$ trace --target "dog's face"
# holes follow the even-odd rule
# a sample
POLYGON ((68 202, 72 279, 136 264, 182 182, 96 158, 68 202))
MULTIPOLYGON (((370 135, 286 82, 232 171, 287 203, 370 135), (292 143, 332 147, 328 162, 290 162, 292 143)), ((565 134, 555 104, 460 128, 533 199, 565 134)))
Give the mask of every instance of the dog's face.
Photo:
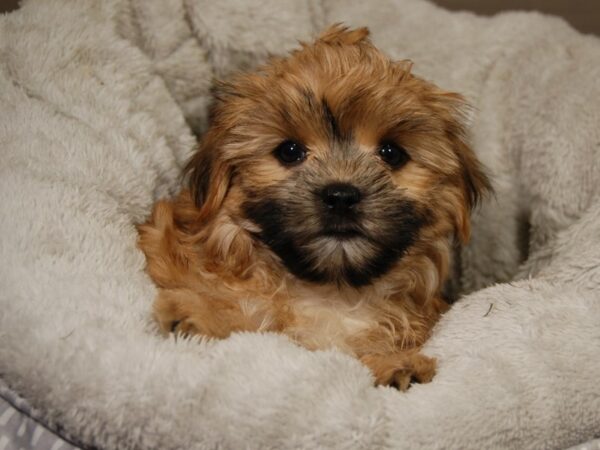
POLYGON ((456 236, 465 241, 469 236, 469 212, 488 183, 474 155, 464 141, 463 114, 464 102, 460 96, 446 92, 410 74, 410 63, 390 61, 368 42, 366 29, 349 30, 336 26, 329 29, 313 45, 305 45, 286 59, 275 59, 255 73, 243 74, 219 86, 210 129, 204 136, 200 149, 188 166, 190 186, 203 217, 209 217, 225 209, 237 223, 251 222, 255 236, 280 258, 289 271, 303 279, 320 283, 344 283, 357 287, 367 284, 393 269, 407 252, 425 252, 432 243, 456 236))

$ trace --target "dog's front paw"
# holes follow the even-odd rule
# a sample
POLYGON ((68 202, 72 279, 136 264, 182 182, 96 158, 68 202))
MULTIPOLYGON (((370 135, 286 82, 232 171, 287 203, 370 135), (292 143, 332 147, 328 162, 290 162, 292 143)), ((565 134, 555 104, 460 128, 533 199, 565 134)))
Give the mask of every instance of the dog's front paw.
POLYGON ((405 391, 414 383, 426 383, 430 382, 435 374, 436 360, 423 355, 415 351, 408 351, 385 355, 372 354, 361 357, 361 361, 370 368, 375 378, 375 385, 387 385, 395 387, 401 391, 405 391))
POLYGON ((154 316, 159 325, 160 329, 165 335, 171 333, 188 336, 207 333, 200 328, 194 318, 195 312, 193 308, 194 303, 198 301, 197 297, 194 293, 181 290, 161 290, 154 304, 154 316))
POLYGON ((185 337, 194 335, 203 334, 192 321, 188 318, 184 319, 171 321, 160 326, 165 327, 170 327, 169 331, 176 335, 185 336, 185 337))
POLYGON ((274 330, 276 323, 262 303, 258 302, 253 304, 255 308, 248 310, 241 307, 239 302, 212 298, 208 295, 203 295, 187 289, 161 289, 154 305, 154 316, 164 334, 174 333, 180 335, 201 335, 209 337, 222 339, 237 331, 263 331, 274 330))

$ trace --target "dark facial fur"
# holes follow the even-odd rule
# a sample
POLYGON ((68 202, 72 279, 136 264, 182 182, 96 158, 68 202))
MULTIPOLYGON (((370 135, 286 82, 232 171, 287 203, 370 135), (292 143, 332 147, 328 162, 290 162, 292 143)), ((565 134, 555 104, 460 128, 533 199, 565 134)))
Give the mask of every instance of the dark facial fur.
MULTIPOLYGON (((420 211, 416 203, 405 198, 400 190, 396 189, 390 177, 376 160, 370 160, 359 152, 351 149, 351 144, 345 140, 334 145, 330 157, 325 160, 312 161, 290 174, 289 178, 264 190, 247 193, 248 201, 242 206, 246 216, 262 228, 257 237, 272 249, 294 275, 307 280, 320 283, 341 282, 356 287, 368 284, 374 279, 386 273, 412 244, 417 236, 419 229, 426 221, 426 213, 420 211), (341 212, 332 211, 323 200, 322 193, 325 186, 340 182, 345 182, 357 188, 361 198, 350 210, 341 212)), ((330 117, 323 116, 324 120, 331 121, 330 117)))

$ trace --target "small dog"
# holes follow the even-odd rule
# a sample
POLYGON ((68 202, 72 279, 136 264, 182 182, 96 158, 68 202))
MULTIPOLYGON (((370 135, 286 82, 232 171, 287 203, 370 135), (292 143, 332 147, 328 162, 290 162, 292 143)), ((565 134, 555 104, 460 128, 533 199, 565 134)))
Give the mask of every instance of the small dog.
POLYGON ((358 358, 372 370, 377 384, 389 384, 405 391, 412 382, 429 382, 435 373, 435 360, 418 353, 439 317, 448 308, 440 293, 447 278, 454 241, 467 242, 470 232, 470 212, 490 184, 474 154, 465 141, 463 97, 444 91, 410 73, 410 61, 392 62, 370 43, 367 28, 350 30, 337 24, 324 32, 313 44, 305 44, 285 58, 273 58, 256 72, 239 74, 217 86, 210 127, 186 169, 189 188, 172 201, 158 201, 148 224, 140 226, 140 246, 147 256, 149 273, 160 289, 153 312, 163 331, 223 338, 236 331, 272 331, 282 333, 309 349, 337 348, 358 358))

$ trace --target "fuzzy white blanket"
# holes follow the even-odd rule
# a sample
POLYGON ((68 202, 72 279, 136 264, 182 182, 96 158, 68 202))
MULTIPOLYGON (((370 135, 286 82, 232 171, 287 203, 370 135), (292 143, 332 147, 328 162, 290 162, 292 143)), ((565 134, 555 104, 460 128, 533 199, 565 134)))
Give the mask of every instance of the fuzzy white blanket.
POLYGON ((219 0, 30 0, 20 10, 0 19, 0 376, 44 414, 45 420, 82 444, 104 448, 346 448, 564 448, 600 435, 600 39, 580 35, 560 20, 535 14, 513 13, 487 18, 445 11, 422 0, 219 0), (444 316, 425 352, 439 359, 439 373, 431 384, 414 386, 408 393, 374 387, 369 371, 353 359, 336 352, 309 352, 276 335, 239 334, 220 342, 203 343, 159 338, 149 316, 155 290, 144 270, 144 257, 136 248, 135 224, 144 220, 156 198, 176 192, 178 172, 196 142, 191 132, 204 130, 211 78, 260 61, 268 52, 281 53, 326 25, 338 21, 371 27, 374 42, 395 59, 412 58, 415 71, 442 86, 466 94, 475 106, 472 143, 492 174, 496 194, 476 217, 473 243, 462 253, 460 282, 466 295, 444 316))

